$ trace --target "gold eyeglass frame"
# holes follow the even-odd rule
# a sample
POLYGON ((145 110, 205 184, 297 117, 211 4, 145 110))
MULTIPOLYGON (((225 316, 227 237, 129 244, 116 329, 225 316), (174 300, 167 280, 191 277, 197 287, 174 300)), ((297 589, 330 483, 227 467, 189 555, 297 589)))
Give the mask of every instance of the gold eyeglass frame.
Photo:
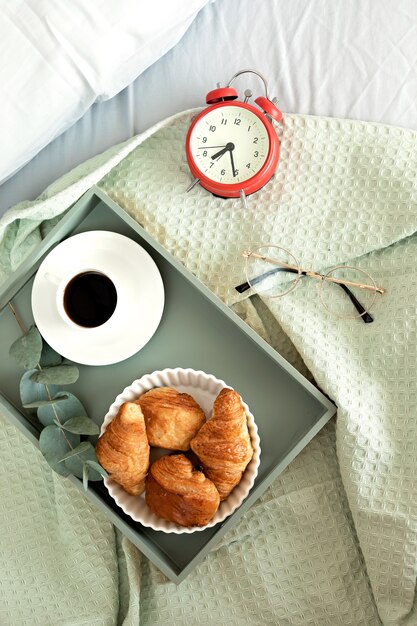
MULTIPOLYGON (((282 297, 293 291, 297 286, 302 276, 306 276, 321 281, 317 286, 319 291, 320 300, 325 309, 331 314, 341 319, 355 319, 366 316, 375 304, 377 294, 384 294, 386 290, 382 287, 378 287, 370 274, 360 268, 348 265, 340 265, 332 268, 325 274, 321 274, 312 270, 303 269, 298 259, 287 249, 273 244, 264 244, 254 247, 254 250, 246 250, 242 252, 242 256, 246 259, 246 267, 245 269, 247 284, 257 292, 256 287, 252 285, 253 278, 251 279, 248 274, 248 258, 256 258, 280 267, 285 267, 294 272, 297 272, 297 276, 291 281, 291 286, 285 291, 279 294, 272 296, 265 294, 260 294, 269 298, 274 299, 282 297), (346 287, 349 293, 347 295, 353 303, 352 296, 357 300, 348 288, 353 287, 373 292, 373 298, 370 304, 365 307, 359 303, 364 310, 361 314, 356 306, 353 302, 359 314, 350 316, 340 315, 328 307, 323 296, 323 284, 328 283, 338 284, 346 287), (349 269, 357 271, 364 275, 371 284, 341 279, 331 276, 332 272, 343 269, 349 269), (294 259, 295 265, 279 261, 268 256, 257 253, 256 251, 264 248, 273 248, 285 252, 290 258, 294 259)), ((374 321, 369 315, 370 319, 365 321, 374 321)))

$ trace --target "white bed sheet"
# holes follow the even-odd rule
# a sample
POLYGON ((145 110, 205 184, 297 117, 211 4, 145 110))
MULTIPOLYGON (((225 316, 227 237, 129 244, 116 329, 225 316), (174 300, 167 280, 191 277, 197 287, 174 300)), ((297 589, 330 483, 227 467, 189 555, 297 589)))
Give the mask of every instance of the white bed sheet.
MULTIPOLYGON (((0 214, 21 200, 34 199, 51 182, 81 162, 134 135, 175 112, 204 104, 206 92, 215 87, 217 82, 225 83, 240 69, 253 68, 263 73, 268 81, 271 95, 278 96, 282 111, 374 121, 417 129, 417 13, 414 0, 350 0, 291 0, 218 0, 202 9, 179 43, 124 90, 109 101, 94 104, 76 124, 52 142, 15 175, 0 186, 0 214)), ((255 95, 262 93, 262 83, 241 77, 236 83, 237 88, 251 87, 255 95)))
POLYGON ((15 173, 41 150, 83 116, 94 102, 107 100, 116 95, 178 42, 207 0, 120 0, 116 3, 103 0, 71 0, 70 4, 51 0, 13 0, 0 5, 0 95, 2 116, 0 125, 3 149, 0 153, 0 180, 4 181, 15 173))

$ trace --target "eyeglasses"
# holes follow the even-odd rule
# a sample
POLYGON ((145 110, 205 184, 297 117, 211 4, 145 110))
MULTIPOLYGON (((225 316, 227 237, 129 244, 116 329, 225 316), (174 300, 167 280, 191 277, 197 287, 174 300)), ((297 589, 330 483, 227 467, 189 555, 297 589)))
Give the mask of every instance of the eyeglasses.
POLYGON ((265 297, 276 298, 286 295, 295 289, 302 277, 309 277, 319 281, 318 286, 322 304, 330 313, 340 318, 361 318, 366 323, 372 323, 374 319, 369 312, 374 305, 378 296, 385 293, 385 289, 377 286, 372 277, 365 271, 355 267, 345 265, 332 268, 326 274, 322 274, 302 268, 299 262, 294 255, 286 249, 275 245, 264 245, 242 252, 242 256, 246 258, 246 282, 234 287, 240 294, 251 288, 258 294, 265 297), (290 274, 295 274, 294 278, 290 280, 290 274))

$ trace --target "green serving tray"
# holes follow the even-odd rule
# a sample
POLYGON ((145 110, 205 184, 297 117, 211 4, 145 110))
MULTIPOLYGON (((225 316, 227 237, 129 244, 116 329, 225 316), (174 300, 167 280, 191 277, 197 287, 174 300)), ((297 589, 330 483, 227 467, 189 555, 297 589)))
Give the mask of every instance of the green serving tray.
MULTIPOLYGON (((99 188, 94 187, 85 194, 50 232, 36 250, 0 289, 0 404, 12 421, 37 446, 39 433, 26 417, 19 398, 19 382, 22 372, 8 356, 10 344, 20 336, 20 331, 8 305, 11 300, 26 326, 33 323, 30 301, 33 278, 43 258, 56 244, 75 233, 91 230, 109 230, 131 237, 148 251, 158 266, 164 283, 166 300, 161 324, 149 343, 134 356, 118 364, 100 367, 80 366, 80 380, 67 388, 79 397, 91 417, 100 425, 109 407, 120 392, 134 380, 145 374, 168 367, 181 367, 202 370, 224 380, 241 394, 254 414, 260 435, 261 459, 258 474, 250 494, 239 508, 223 522, 211 528, 190 534, 167 534, 147 528, 124 514, 109 496, 102 482, 90 483, 86 494, 131 541, 171 580, 178 583, 186 577, 249 508, 273 481, 335 413, 335 406, 171 255, 99 188)), ((64 480, 70 480, 83 490, 82 481, 72 476, 64 480)))

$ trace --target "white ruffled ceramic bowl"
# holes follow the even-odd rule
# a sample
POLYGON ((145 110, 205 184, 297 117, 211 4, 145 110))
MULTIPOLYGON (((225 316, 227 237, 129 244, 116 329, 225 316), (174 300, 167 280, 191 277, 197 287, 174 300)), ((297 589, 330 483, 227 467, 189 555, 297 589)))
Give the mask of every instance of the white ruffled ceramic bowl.
MULTIPOLYGON (((137 496, 130 495, 119 485, 114 481, 108 478, 103 481, 109 493, 121 509, 134 520, 139 522, 144 526, 167 533, 191 533, 209 528, 222 521, 230 515, 238 508, 248 495, 257 475, 260 461, 260 442, 257 428, 254 418, 247 405, 243 402, 247 417, 248 428, 254 453, 252 458, 247 467, 240 482, 225 501, 221 502, 219 508, 214 516, 206 526, 200 527, 184 527, 160 518, 150 511, 146 504, 145 495, 137 496)), ((150 389, 163 386, 171 387, 180 392, 187 393, 192 396, 205 412, 206 418, 210 417, 214 401, 221 390, 226 387, 231 387, 223 381, 201 371, 178 368, 173 369, 167 368, 144 376, 125 388, 122 393, 118 395, 105 417, 101 429, 101 435, 105 431, 107 426, 116 415, 120 407, 124 402, 133 401, 150 389)), ((157 448, 151 448, 151 462, 163 454, 168 453, 157 448)))

